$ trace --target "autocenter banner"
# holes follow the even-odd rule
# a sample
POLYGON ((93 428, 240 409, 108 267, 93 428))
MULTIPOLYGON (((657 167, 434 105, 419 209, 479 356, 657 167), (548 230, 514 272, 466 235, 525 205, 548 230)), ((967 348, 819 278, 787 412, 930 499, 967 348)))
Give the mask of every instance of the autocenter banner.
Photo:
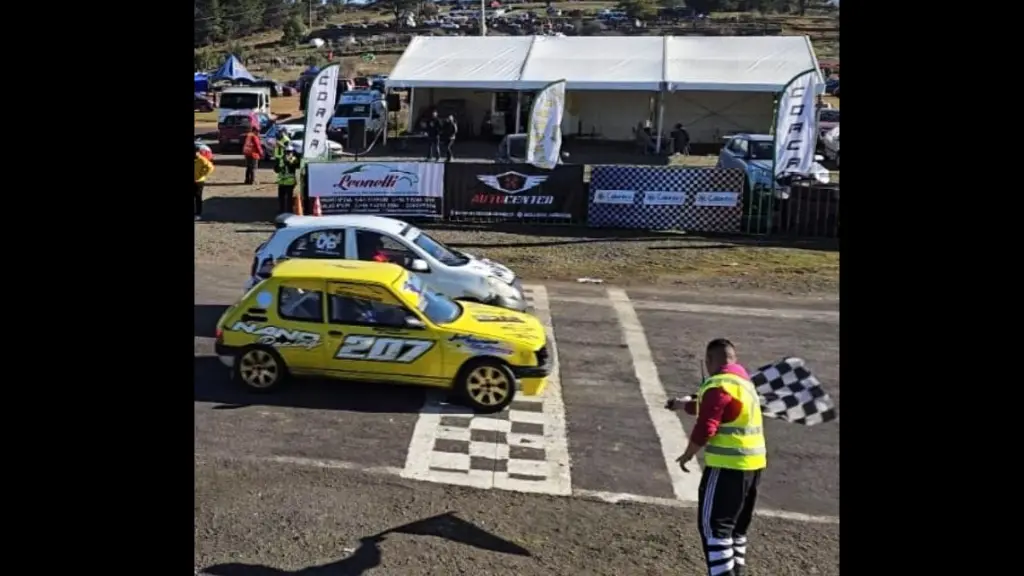
POLYGON ((443 213, 443 199, 445 164, 439 163, 351 162, 309 162, 308 167, 309 198, 320 198, 322 214, 362 214, 392 216, 440 217, 443 213))
POLYGON ((585 221, 587 201, 583 180, 583 165, 559 165, 550 171, 527 164, 495 164, 451 163, 445 172, 445 205, 448 218, 454 220, 478 220, 516 222, 580 223, 585 221))

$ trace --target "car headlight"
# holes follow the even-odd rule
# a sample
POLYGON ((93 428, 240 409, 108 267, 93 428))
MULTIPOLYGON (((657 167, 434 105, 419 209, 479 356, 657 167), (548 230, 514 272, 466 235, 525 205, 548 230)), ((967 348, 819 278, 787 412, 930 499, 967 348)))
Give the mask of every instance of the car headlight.
POLYGON ((514 287, 493 276, 487 277, 487 282, 492 293, 501 298, 513 300, 522 300, 522 293, 514 287))

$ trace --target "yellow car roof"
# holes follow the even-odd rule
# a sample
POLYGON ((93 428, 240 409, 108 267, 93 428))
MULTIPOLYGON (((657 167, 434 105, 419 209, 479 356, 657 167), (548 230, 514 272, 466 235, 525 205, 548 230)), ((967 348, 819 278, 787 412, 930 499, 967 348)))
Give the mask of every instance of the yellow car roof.
POLYGON ((342 260, 290 259, 276 265, 272 271, 272 277, 304 278, 334 280, 357 281, 392 284, 405 274, 405 269, 393 263, 370 262, 354 260, 342 260))

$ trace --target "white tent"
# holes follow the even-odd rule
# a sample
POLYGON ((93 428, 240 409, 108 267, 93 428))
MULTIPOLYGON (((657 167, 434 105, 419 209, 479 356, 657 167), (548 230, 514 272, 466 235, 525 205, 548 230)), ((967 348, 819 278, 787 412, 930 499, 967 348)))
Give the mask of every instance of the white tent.
POLYGON ((694 142, 715 142, 728 133, 748 131, 766 132, 772 124, 773 98, 799 72, 817 68, 817 60, 807 37, 614 37, 415 37, 386 81, 389 87, 415 89, 416 105, 429 105, 445 99, 463 99, 474 126, 494 104, 494 91, 514 92, 536 90, 553 81, 566 79, 568 95, 563 127, 564 134, 585 134, 613 140, 629 140, 637 123, 651 118, 656 109, 654 95, 662 93, 666 128, 678 122, 686 126, 694 142))

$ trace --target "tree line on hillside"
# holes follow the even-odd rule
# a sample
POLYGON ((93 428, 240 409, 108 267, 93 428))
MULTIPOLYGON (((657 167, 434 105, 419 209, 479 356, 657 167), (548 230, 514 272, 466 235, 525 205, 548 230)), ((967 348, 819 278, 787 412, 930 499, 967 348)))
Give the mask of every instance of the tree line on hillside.
MULTIPOLYGON (((309 20, 309 0, 194 0, 194 46, 201 47, 245 37, 263 31, 282 31, 285 43, 297 43, 306 33, 309 20)), ((821 0, 623 0, 618 4, 632 18, 651 19, 663 8, 692 10, 697 13, 708 14, 715 12, 792 12, 803 15, 808 8, 822 5, 821 0)), ((407 12, 419 13, 436 12, 433 3, 420 0, 377 0, 368 7, 389 12, 397 19, 407 12)), ((346 7, 344 0, 328 0, 325 4, 315 2, 313 8, 314 22, 322 22, 332 15, 361 8, 346 7)))

